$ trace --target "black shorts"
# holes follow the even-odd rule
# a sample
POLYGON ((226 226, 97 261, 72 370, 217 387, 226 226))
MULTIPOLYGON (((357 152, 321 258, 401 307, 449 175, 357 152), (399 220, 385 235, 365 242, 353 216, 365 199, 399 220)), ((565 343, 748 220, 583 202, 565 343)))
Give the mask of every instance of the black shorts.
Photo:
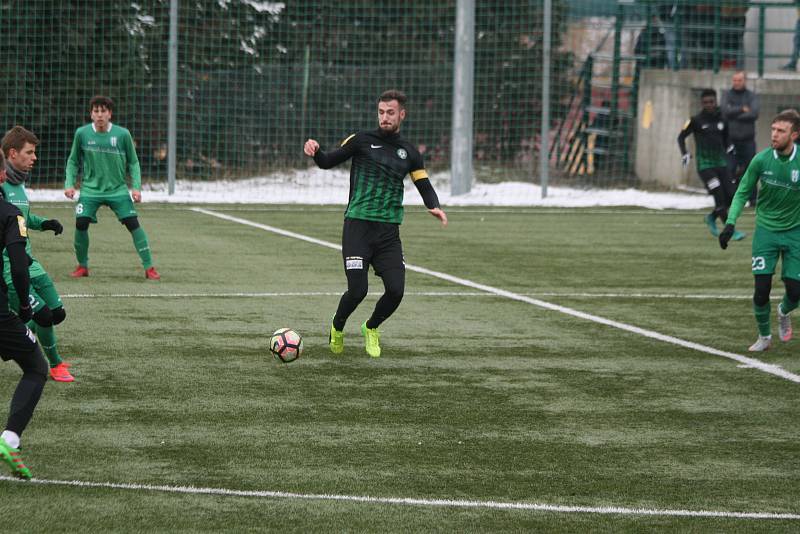
POLYGON ((394 269, 406 269, 403 256, 398 224, 345 218, 343 226, 342 239, 342 253, 345 270, 366 270, 371 264, 375 273, 380 276, 384 272, 394 269))
POLYGON ((709 193, 714 189, 721 186, 726 195, 730 198, 736 193, 736 183, 732 180, 727 168, 725 167, 715 167, 713 168, 708 168, 698 171, 698 173, 709 193))
POLYGON ((0 315, 0 357, 5 361, 13 359, 18 361, 23 358, 30 356, 38 351, 38 346, 34 335, 16 315, 6 314, 0 315))

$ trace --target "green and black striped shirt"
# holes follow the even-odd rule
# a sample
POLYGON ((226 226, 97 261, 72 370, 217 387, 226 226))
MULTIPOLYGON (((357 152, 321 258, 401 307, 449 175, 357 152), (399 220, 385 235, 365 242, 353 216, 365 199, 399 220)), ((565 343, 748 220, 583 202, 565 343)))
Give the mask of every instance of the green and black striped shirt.
POLYGON ((428 209, 439 207, 438 199, 430 184, 421 154, 413 145, 396 133, 387 134, 378 129, 359 132, 345 139, 339 147, 329 152, 318 150, 313 159, 321 169, 331 168, 351 158, 349 201, 345 213, 346 218, 401 224, 403 217, 403 181, 406 175, 410 175, 415 185, 420 192, 428 209))

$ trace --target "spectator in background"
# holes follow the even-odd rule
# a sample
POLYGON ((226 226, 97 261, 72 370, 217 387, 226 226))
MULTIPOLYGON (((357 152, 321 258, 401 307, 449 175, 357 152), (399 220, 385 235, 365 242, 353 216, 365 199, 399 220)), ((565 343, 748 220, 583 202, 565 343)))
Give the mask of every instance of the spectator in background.
POLYGON ((658 18, 654 16, 649 24, 648 23, 638 36, 634 49, 634 55, 643 57, 635 62, 638 70, 639 67, 654 68, 663 68, 667 65, 666 48, 667 50, 664 31, 659 23, 658 18))
POLYGON ((665 45, 666 59, 668 68, 674 70, 685 66, 685 56, 678 48, 676 28, 676 22, 683 14, 678 2, 674 1, 660 2, 657 7, 657 14, 661 24, 665 45))
MULTIPOLYGON (((746 88, 746 74, 742 71, 737 71, 732 77, 732 89, 723 92, 720 106, 723 117, 728 123, 730 141, 734 148, 734 152, 729 169, 733 180, 736 185, 756 153, 755 130, 755 123, 759 115, 760 106, 758 96, 746 88)), ((749 203, 754 206, 756 201, 757 189, 753 188, 749 203)))
POLYGON ((720 13, 720 44, 721 68, 742 68, 744 64, 743 59, 743 53, 744 33, 746 25, 747 0, 726 0, 726 5, 721 8, 720 13))
POLYGON ((795 4, 797 8, 797 17, 793 40, 793 48, 791 57, 788 63, 782 67, 783 70, 796 71, 798 58, 800 57, 800 0, 795 0, 795 4))

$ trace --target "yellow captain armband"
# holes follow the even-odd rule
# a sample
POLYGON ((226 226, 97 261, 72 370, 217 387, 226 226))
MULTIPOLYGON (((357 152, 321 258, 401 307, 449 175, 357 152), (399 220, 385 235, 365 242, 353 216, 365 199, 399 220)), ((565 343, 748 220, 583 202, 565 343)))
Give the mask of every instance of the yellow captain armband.
POLYGON ((349 136, 341 142, 340 146, 343 146, 351 140, 356 134, 354 133, 349 136))
POLYGON ((22 237, 28 237, 27 229, 26 224, 25 218, 23 216, 17 215, 17 220, 19 232, 22 237))
POLYGON ((682 128, 682 130, 686 130, 689 126, 691 122, 691 119, 690 119, 686 121, 682 128))
POLYGON ((410 173, 411 178, 414 182, 421 179, 428 178, 430 178, 429 177, 425 169, 418 169, 420 170, 415 170, 410 173))

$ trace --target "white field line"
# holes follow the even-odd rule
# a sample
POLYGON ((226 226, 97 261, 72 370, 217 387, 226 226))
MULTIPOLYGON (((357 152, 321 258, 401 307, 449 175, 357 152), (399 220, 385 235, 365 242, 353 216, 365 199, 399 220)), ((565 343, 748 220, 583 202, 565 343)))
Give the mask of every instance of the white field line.
MULTIPOLYGON (((282 292, 228 292, 198 293, 124 293, 92 294, 86 293, 62 294, 60 298, 90 299, 99 298, 221 298, 238 297, 247 298, 292 297, 341 296, 343 289, 336 291, 282 292)), ((682 299, 711 300, 751 300, 751 295, 691 294, 669 293, 629 293, 553 292, 521 292, 520 295, 528 296, 576 298, 665 299, 678 300, 682 299)), ((435 297, 480 297, 497 298, 497 295, 484 292, 470 291, 423 291, 413 292, 405 291, 404 296, 435 297)), ((375 291, 368 294, 372 296, 378 296, 383 293, 375 291)), ((781 300, 781 296, 772 296, 772 300, 781 300)))
MULTIPOLYGON (((670 216, 683 215, 690 215, 706 213, 708 209, 632 209, 628 210, 614 209, 588 209, 584 207, 564 208, 558 208, 542 206, 521 206, 508 208, 476 207, 451 207, 446 208, 448 213, 481 214, 548 215, 552 214, 567 215, 583 214, 604 215, 666 215, 670 216)), ((236 206, 232 205, 224 208, 226 212, 297 212, 297 206, 278 206, 240 205, 236 206)), ((345 213, 345 204, 335 205, 312 205, 313 211, 345 213)), ((180 210, 196 211, 195 207, 174 207, 167 205, 158 205, 158 207, 167 207, 180 210)), ((423 210, 423 206, 412 206, 409 210, 419 209, 419 212, 423 210)), ((702 226, 702 220, 697 225, 702 226)), ((72 209, 71 205, 67 206, 72 209)))
POLYGON ((447 507, 481 509, 521 510, 558 513, 578 513, 647 516, 697 517, 771 520, 800 520, 800 514, 790 513, 717 511, 709 510, 655 509, 618 507, 602 507, 555 505, 538 503, 440 499, 430 499, 399 497, 381 497, 328 494, 311 494, 275 491, 246 490, 141 484, 38 479, 24 481, 6 476, 0 476, 0 480, 20 483, 105 489, 202 495, 214 495, 232 497, 243 497, 304 500, 316 500, 391 505, 404 505, 434 507, 447 507))
MULTIPOLYGON (((800 375, 789 372, 777 365, 766 363, 762 361, 660 333, 573 309, 472 281, 444 273, 412 265, 406 263, 406 269, 464 286, 535 306, 615 328, 667 343, 733 360, 752 368, 777 376, 796 383, 800 383, 800 375)), ((342 250, 339 245, 297 233, 202 208, 193 208, 194 211, 252 227, 337 250, 342 250)))

